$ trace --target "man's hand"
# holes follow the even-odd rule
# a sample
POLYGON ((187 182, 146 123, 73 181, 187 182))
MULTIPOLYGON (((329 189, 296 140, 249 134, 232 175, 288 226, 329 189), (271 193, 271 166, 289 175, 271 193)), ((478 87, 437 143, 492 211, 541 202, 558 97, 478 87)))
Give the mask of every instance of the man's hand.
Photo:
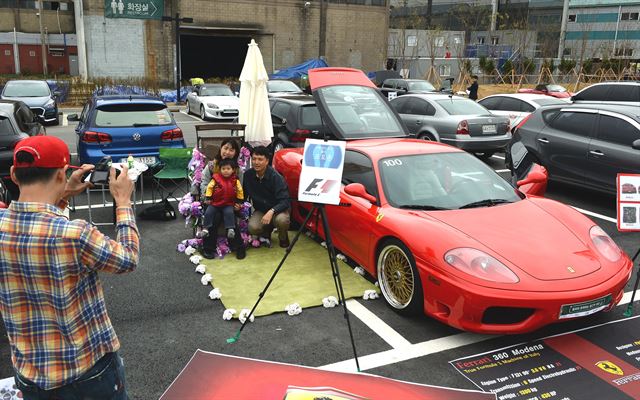
POLYGON ((134 189, 134 184, 128 175, 128 166, 123 163, 119 176, 116 179, 116 170, 112 167, 110 171, 109 188, 117 207, 129 207, 131 204, 131 195, 134 189))
POLYGON ((241 208, 241 204, 239 203, 235 203, 234 206, 233 205, 235 211, 239 211, 241 208))
POLYGON ((63 198, 66 199, 71 196, 74 196, 84 191, 88 188, 94 186, 88 182, 82 182, 82 178, 84 174, 94 169, 94 165, 88 164, 83 164, 82 166, 71 174, 67 181, 63 198))
POLYGON ((272 219, 274 215, 274 213, 273 209, 272 209, 267 212, 264 215, 261 220, 262 224, 266 225, 270 224, 272 219))

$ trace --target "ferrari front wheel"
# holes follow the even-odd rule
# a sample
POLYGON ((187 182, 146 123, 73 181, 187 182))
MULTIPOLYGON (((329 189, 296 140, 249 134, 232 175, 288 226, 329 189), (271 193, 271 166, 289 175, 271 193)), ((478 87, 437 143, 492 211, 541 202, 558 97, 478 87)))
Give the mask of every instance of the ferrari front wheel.
POLYGON ((386 302, 397 312, 401 314, 412 315, 421 313, 423 309, 423 295, 421 281, 415 265, 415 261, 410 251, 403 243, 396 239, 387 239, 382 245, 378 254, 377 261, 377 272, 379 285, 386 302))

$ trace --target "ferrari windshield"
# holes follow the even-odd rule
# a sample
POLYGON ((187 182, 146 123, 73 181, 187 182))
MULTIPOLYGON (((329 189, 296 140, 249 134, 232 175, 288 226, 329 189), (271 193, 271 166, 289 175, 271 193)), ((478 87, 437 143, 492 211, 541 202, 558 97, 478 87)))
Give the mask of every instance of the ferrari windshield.
POLYGON ((200 96, 235 96, 235 95, 228 87, 224 86, 214 86, 212 87, 202 87, 200 96))
POLYGON ((397 116, 377 90, 371 87, 352 85, 339 85, 335 86, 329 86, 318 89, 324 108, 333 124, 339 132, 343 139, 394 137, 404 137, 406 134, 397 116))
POLYGON ((562 93, 568 91, 563 86, 557 85, 547 85, 547 90, 551 92, 558 92, 562 93))
POLYGON ((453 153, 422 154, 390 157, 378 161, 384 195, 391 205, 398 208, 440 210, 493 206, 503 203, 511 203, 521 199, 520 195, 513 187, 479 159, 466 153, 457 152, 453 153))

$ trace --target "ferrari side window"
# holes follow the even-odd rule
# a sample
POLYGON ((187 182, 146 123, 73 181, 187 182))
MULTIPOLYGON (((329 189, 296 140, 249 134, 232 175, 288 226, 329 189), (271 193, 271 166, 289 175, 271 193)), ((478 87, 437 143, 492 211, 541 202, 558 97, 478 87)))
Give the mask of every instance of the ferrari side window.
POLYGON ((343 184, 358 183, 362 183, 368 193, 376 197, 378 196, 375 175, 372 162, 368 157, 361 153, 353 151, 346 151, 343 172, 343 184))

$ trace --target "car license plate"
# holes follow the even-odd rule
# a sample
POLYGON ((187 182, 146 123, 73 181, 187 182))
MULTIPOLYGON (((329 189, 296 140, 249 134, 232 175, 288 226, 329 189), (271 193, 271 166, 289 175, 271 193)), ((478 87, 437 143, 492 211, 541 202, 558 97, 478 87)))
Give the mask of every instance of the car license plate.
POLYGON ((482 128, 483 134, 497 133, 496 127, 496 125, 483 125, 482 128))
POLYGON ((585 302, 565 305, 562 305, 560 310, 559 319, 579 317, 593 314, 604 309, 608 307, 612 300, 612 295, 608 295, 601 298, 585 302))
MULTIPOLYGON (((149 156, 145 157, 134 157, 134 161, 148 165, 152 165, 156 163, 156 158, 152 156, 149 156)), ((125 163, 127 162, 127 158, 121 158, 119 163, 125 163)))

